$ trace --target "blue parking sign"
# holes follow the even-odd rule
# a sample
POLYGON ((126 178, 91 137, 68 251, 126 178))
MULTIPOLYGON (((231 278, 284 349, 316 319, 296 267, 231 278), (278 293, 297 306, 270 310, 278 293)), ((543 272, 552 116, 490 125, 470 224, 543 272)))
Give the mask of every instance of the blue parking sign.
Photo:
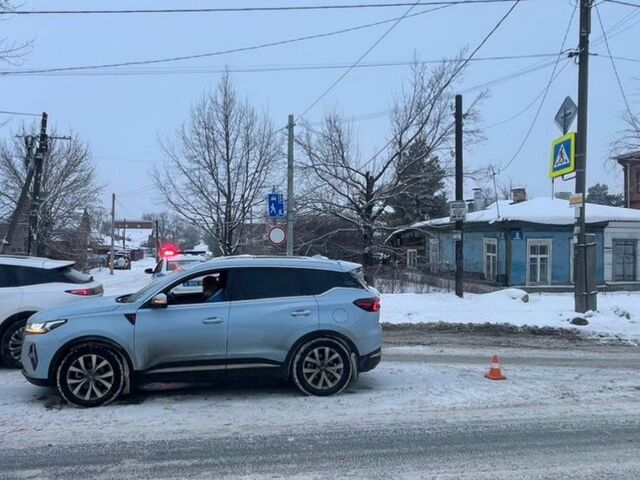
POLYGON ((268 216, 272 218, 285 217, 285 211, 284 198, 283 194, 273 193, 268 194, 268 216))

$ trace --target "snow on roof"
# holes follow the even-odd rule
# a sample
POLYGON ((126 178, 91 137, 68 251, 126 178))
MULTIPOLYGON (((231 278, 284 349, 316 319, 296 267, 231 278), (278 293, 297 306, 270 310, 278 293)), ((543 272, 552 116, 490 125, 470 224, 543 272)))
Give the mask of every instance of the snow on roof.
MULTIPOLYGON (((569 201, 547 197, 541 197, 518 203, 507 204, 499 201, 499 216, 495 203, 484 210, 468 213, 466 217, 466 223, 493 223, 497 221, 515 221, 551 225, 570 225, 575 223, 575 208, 569 205, 569 201)), ((640 210, 594 204, 588 203, 586 209, 586 222, 591 224, 596 223, 616 221, 625 222, 640 222, 640 210)), ((411 228, 448 225, 450 223, 449 216, 412 224, 411 228)))

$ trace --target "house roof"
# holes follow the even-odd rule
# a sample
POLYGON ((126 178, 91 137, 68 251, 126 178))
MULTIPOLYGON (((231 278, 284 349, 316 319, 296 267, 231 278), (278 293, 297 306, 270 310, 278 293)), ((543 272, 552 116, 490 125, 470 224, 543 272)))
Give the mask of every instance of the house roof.
MULTIPOLYGON (((575 223, 575 209, 565 200, 555 199, 548 197, 540 197, 531 200, 518 203, 499 202, 499 216, 496 204, 492 204, 487 209, 467 214, 465 223, 490 223, 506 221, 517 221, 548 225, 571 225, 575 223)), ((640 222, 640 210, 594 204, 588 203, 586 209, 586 222, 590 224, 615 221, 626 222, 640 222)), ((409 228, 434 227, 447 225, 451 223, 449 217, 443 217, 413 224, 409 228)))

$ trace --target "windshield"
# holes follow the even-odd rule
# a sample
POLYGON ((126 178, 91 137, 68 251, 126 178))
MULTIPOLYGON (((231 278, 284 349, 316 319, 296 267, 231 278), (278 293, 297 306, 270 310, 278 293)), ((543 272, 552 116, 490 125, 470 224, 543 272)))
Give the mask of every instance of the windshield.
POLYGON ((156 288, 159 282, 157 280, 152 282, 140 290, 132 294, 127 297, 121 297, 123 303, 134 303, 145 296, 149 292, 156 288))

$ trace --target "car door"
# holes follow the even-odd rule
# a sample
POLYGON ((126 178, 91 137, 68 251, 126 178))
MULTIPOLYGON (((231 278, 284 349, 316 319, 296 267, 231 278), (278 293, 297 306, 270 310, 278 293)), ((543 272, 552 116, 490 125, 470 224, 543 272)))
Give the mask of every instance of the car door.
POLYGON ((229 273, 231 303, 228 336, 228 368, 241 368, 248 364, 254 367, 265 367, 278 365, 284 362, 293 343, 303 335, 318 328, 318 305, 314 297, 306 294, 305 280, 300 270, 291 268, 269 267, 260 268, 251 267, 231 269, 229 273))
POLYGON ((136 369, 151 373, 185 373, 197 371, 207 371, 224 370, 226 355, 227 333, 229 317, 229 301, 215 303, 203 302, 201 295, 191 294, 186 300, 172 301, 174 289, 186 281, 212 274, 220 274, 219 270, 209 272, 202 272, 197 274, 176 276, 176 282, 162 291, 169 297, 169 304, 164 308, 154 307, 149 301, 137 311, 135 323, 135 347, 136 369))

